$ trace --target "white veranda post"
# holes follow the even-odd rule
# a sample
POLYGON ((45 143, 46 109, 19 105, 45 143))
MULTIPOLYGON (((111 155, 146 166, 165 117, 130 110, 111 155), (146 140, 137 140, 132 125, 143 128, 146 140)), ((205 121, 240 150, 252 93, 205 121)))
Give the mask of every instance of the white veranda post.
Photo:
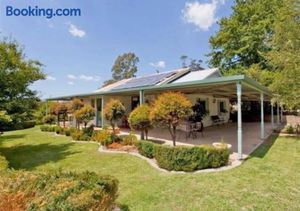
POLYGON ((274 116, 273 105, 271 102, 271 126, 273 130, 274 128, 274 116))
POLYGON ((261 107, 261 137, 260 135, 261 140, 263 140, 265 136, 264 133, 265 133, 264 124, 264 96, 262 92, 260 95, 260 99, 261 103, 260 101, 261 107))
POLYGON ((103 129, 104 125, 104 96, 102 96, 101 101, 101 126, 103 129))
POLYGON ((243 158, 242 153, 242 117, 241 104, 242 86, 240 82, 239 82, 235 85, 237 85, 237 115, 237 133, 238 155, 238 159, 242 159, 243 158))
POLYGON ((144 104, 144 90, 140 90, 139 93, 139 101, 140 105, 144 104))

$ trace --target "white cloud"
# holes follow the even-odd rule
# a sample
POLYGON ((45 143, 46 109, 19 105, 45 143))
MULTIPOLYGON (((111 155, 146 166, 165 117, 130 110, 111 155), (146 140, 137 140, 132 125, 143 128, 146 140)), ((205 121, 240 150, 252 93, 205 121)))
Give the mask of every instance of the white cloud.
POLYGON ((77 77, 75 75, 69 74, 68 73, 67 78, 73 80, 77 79, 77 77))
POLYGON ((163 60, 159 61, 155 63, 151 62, 150 65, 156 68, 165 68, 166 66, 166 65, 165 61, 161 61, 163 60))
POLYGON ((67 83, 70 85, 74 85, 74 82, 70 81, 67 83))
POLYGON ((67 23, 68 26, 69 24, 69 29, 68 29, 70 33, 72 36, 81 38, 85 36, 86 34, 86 32, 84 30, 80 29, 75 25, 71 23, 67 23))
POLYGON ((92 75, 88 75, 82 74, 77 76, 72 74, 68 74, 67 77, 70 80, 76 80, 91 81, 100 81, 101 77, 100 76, 92 75))
POLYGON ((52 80, 52 81, 56 80, 56 78, 52 76, 48 75, 46 76, 46 80, 52 80))
POLYGON ((209 3, 200 3, 196 1, 194 2, 186 2, 185 7, 182 11, 184 20, 188 23, 194 24, 195 25, 200 29, 206 31, 217 21, 216 12, 217 6, 220 4, 224 4, 226 0, 213 0, 209 3))

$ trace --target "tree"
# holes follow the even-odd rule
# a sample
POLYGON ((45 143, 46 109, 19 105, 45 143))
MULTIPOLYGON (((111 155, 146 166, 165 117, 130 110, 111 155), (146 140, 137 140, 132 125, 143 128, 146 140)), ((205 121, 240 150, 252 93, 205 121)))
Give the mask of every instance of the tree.
POLYGON ((86 128, 87 124, 92 120, 93 120, 93 119, 95 115, 95 111, 93 107, 89 105, 84 105, 83 107, 75 112, 75 116, 79 123, 83 123, 84 124, 84 128, 86 128))
POLYGON ((50 108, 50 112, 51 114, 56 116, 57 120, 57 124, 59 127, 60 117, 62 117, 63 123, 63 127, 65 127, 65 123, 67 115, 69 111, 69 107, 70 107, 68 103, 57 102, 52 104, 51 104, 50 108))
POLYGON ((186 68, 187 66, 187 61, 186 61, 188 57, 187 55, 182 55, 180 58, 180 59, 182 62, 182 68, 186 68))
POLYGON ((80 110, 84 105, 84 104, 80 99, 76 98, 74 98, 71 103, 70 105, 70 109, 72 112, 75 118, 76 122, 76 128, 80 129, 79 128, 79 122, 75 115, 76 111, 80 110))
POLYGON ((273 48, 267 55, 267 58, 278 73, 277 73, 273 83, 271 86, 272 90, 279 95, 278 100, 285 105, 288 109, 300 109, 300 18, 300 9, 299 2, 295 0, 286 0, 286 5, 278 10, 274 26, 274 34, 271 41, 273 48))
POLYGON ((6 111, 0 111, 0 136, 2 133, 3 129, 6 125, 12 121, 12 120, 9 115, 7 115, 6 111))
POLYGON ((150 112, 150 120, 155 124, 162 126, 167 126, 168 128, 173 141, 173 144, 175 147, 176 143, 176 131, 177 127, 181 121, 188 118, 192 112, 192 108, 191 110, 192 105, 190 101, 181 93, 173 92, 168 92, 160 95, 155 101, 150 112))
POLYGON ((39 61, 26 59, 22 49, 17 42, 8 40, 0 41, 0 110, 5 110, 10 117, 12 121, 8 125, 13 128, 13 126, 24 122, 33 118, 34 109, 38 108, 37 107, 37 103, 39 100, 36 96, 36 92, 30 89, 30 85, 37 81, 45 78, 45 74, 41 70, 42 65, 39 61))
POLYGON ((134 53, 130 52, 129 53, 125 53, 117 57, 112 68, 112 79, 109 80, 104 82, 104 86, 105 86, 120 80, 129 78, 134 77, 135 77, 135 73, 137 72, 137 67, 136 65, 139 61, 139 59, 134 53))
POLYGON ((208 111, 206 111, 204 107, 201 103, 201 100, 199 99, 197 99, 196 103, 192 107, 192 115, 189 117, 192 122, 201 122, 203 119, 208 113, 208 111))
POLYGON ((219 23, 220 29, 215 35, 210 38, 211 50, 209 54, 210 58, 209 65, 216 67, 220 67, 224 75, 240 74, 243 73, 254 64, 258 65, 260 69, 269 70, 270 65, 264 54, 268 52, 272 49, 267 40, 274 34, 273 24, 276 17, 276 12, 280 7, 284 7, 283 0, 271 0, 267 1, 263 0, 250 1, 236 0, 232 15, 221 19, 219 23))
POLYGON ((46 115, 45 117, 44 115, 43 122, 43 123, 52 125, 53 124, 54 124, 56 120, 56 116, 54 115, 46 115))
POLYGON ((115 133, 115 128, 116 122, 122 118, 125 114, 125 108, 124 106, 119 100, 115 99, 111 99, 106 105, 104 109, 104 113, 106 120, 108 120, 109 121, 112 128, 114 135, 115 133))
POLYGON ((130 113, 128 120, 131 128, 137 130, 141 131, 141 138, 143 141, 144 137, 144 132, 146 136, 146 139, 148 139, 148 130, 152 128, 152 124, 150 118, 150 108, 148 105, 144 104, 137 107, 130 113))

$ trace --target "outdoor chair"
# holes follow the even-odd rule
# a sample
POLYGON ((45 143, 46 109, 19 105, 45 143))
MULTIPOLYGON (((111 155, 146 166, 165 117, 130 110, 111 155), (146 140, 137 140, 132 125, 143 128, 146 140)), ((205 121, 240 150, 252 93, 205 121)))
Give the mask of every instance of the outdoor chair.
POLYGON ((213 115, 215 116, 211 116, 211 118, 213 125, 218 125, 224 123, 225 123, 224 119, 222 119, 217 115, 213 115))

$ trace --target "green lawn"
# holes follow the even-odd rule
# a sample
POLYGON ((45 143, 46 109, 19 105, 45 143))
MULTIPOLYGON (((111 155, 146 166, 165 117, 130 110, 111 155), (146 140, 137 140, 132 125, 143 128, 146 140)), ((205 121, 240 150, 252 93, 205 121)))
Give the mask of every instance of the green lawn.
POLYGON ((184 174, 172 175, 155 170, 145 161, 129 155, 120 155, 102 154, 97 151, 97 144, 87 144, 71 143, 69 138, 61 136, 56 136, 52 133, 41 133, 38 128, 9 132, 0 137, 0 151, 7 159, 11 167, 15 169, 24 169, 32 171, 41 171, 57 169, 80 171, 88 170, 115 176, 120 182, 118 202, 128 205, 131 210, 211 210, 215 209, 230 210, 300 210, 300 138, 274 138, 262 146, 242 165, 234 169, 222 172, 197 174, 184 174))

